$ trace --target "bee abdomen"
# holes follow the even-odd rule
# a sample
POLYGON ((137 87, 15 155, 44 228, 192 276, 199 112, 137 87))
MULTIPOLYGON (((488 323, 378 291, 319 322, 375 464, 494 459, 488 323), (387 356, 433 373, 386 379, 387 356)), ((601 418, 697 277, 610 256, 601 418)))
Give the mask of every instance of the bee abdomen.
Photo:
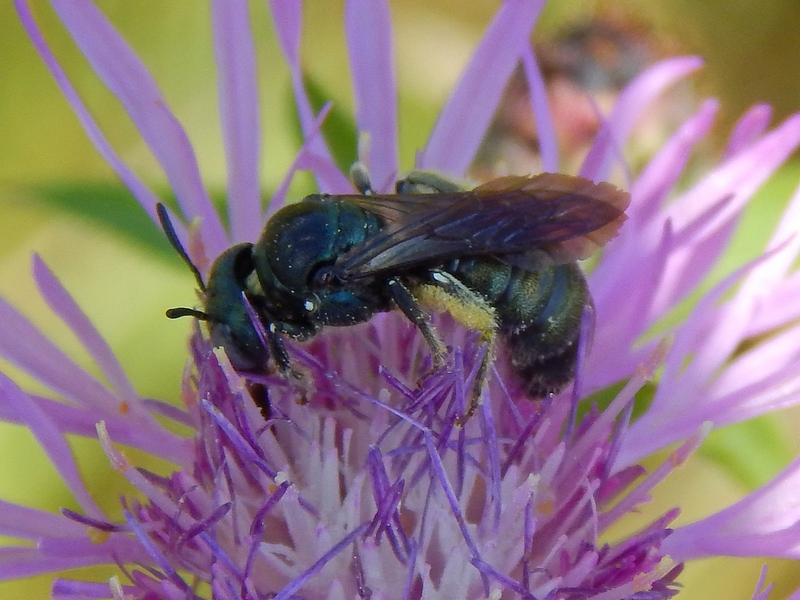
POLYGON ((560 392, 574 377, 582 310, 590 301, 585 278, 577 263, 547 266, 536 271, 529 271, 514 267, 494 259, 474 259, 459 263, 453 272, 464 284, 480 294, 496 309, 500 334, 507 347, 511 365, 520 378, 526 393, 532 397, 542 397, 560 392))

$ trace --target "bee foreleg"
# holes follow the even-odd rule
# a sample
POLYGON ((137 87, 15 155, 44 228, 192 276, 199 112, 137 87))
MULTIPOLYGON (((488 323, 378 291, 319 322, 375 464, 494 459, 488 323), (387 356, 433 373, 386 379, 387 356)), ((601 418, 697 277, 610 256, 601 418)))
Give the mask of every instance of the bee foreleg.
POLYGON ((271 353, 279 370, 284 373, 291 371, 291 360, 285 345, 279 333, 273 324, 269 324, 265 329, 271 353))
POLYGON ((428 314, 422 309, 418 301, 410 290, 397 278, 388 280, 388 285, 391 296, 397 306, 403 313, 421 332, 431 351, 434 368, 439 368, 444 365, 446 354, 446 349, 435 330, 430 323, 428 314))

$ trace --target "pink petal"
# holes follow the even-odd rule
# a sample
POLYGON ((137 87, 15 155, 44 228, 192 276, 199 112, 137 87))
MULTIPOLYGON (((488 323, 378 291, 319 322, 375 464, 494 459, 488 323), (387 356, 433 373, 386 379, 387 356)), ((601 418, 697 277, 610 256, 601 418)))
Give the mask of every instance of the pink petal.
POLYGON ((214 36, 214 46, 218 71, 218 83, 221 121, 225 145, 228 170, 228 203, 232 241, 257 240, 261 227, 261 207, 259 174, 260 162, 260 141, 261 135, 255 54, 246 0, 213 0, 212 5, 212 20, 214 36))

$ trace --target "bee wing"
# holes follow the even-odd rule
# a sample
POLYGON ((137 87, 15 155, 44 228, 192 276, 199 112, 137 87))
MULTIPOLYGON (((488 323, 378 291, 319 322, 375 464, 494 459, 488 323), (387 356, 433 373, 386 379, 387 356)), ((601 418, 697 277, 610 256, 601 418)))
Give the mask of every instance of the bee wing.
POLYGON ((494 180, 470 191, 427 194, 346 196, 340 197, 382 217, 387 224, 382 230, 341 257, 336 263, 345 279, 352 279, 465 257, 522 253, 534 249, 542 250, 558 263, 586 258, 616 235, 625 218, 624 211, 629 202, 629 195, 608 183, 595 183, 581 177, 547 173, 532 177, 511 176, 494 180))

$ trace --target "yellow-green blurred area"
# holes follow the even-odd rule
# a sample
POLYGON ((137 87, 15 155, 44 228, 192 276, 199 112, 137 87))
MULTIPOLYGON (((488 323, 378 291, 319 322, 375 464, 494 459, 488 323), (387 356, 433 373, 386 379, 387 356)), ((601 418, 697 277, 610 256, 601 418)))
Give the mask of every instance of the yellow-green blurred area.
MULTIPOLYGON (((163 309, 194 303, 193 279, 94 149, 19 25, 10 1, 0 7, 0 293, 38 325, 83 367, 98 372, 65 327, 50 313, 36 291, 30 271, 31 253, 38 252, 72 293, 114 349, 141 394, 177 401, 189 321, 166 321, 163 309)), ((800 108, 800 4, 795 0, 695 0, 580 2, 552 1, 542 16, 538 31, 545 37, 596 15, 623 14, 656 36, 668 40, 675 52, 700 54, 707 60, 705 69, 691 78, 698 96, 718 95, 722 103, 721 121, 715 129, 718 149, 731 123, 751 104, 764 101, 775 106, 775 122, 800 108)), ((156 0, 110 0, 99 3, 152 72, 193 143, 207 187, 215 198, 224 198, 225 166, 216 100, 215 73, 208 8, 205 3, 156 0)), ((400 0, 391 2, 400 97, 401 167, 410 168, 440 109, 499 2, 487 0, 400 0)), ((706 450, 656 491, 654 504, 639 523, 678 503, 686 509, 679 523, 688 522, 728 505, 776 473, 796 452, 796 415, 783 420, 762 419, 755 426, 716 435, 706 450)), ((94 75, 46 5, 37 0, 33 10, 57 56, 117 153, 162 197, 170 198, 164 175, 118 103, 94 75)), ((263 152, 261 170, 265 197, 277 185, 295 154, 298 138, 287 69, 284 65, 264 1, 251 2, 260 80, 263 152)), ((306 1, 303 56, 307 77, 320 96, 333 98, 344 144, 355 157, 350 119, 353 103, 343 30, 343 1, 306 1)), ((0 498, 53 511, 62 506, 79 509, 30 435, 19 427, 0 427, 0 498)), ((715 280, 760 252, 800 176, 800 168, 788 166, 759 194, 715 280)), ((750 598, 762 560, 718 559, 688 566, 682 598, 750 598)), ((97 444, 80 440, 73 444, 90 489, 114 517, 117 497, 130 491, 109 467, 97 444)), ((28 581, 0 584, 0 597, 46 597, 49 576, 28 581)), ((777 599, 800 585, 796 565, 773 560, 768 579, 780 579, 777 599)), ((134 455, 136 462, 163 472, 165 466, 134 455)), ((19 374, 25 389, 44 391, 19 374)))

